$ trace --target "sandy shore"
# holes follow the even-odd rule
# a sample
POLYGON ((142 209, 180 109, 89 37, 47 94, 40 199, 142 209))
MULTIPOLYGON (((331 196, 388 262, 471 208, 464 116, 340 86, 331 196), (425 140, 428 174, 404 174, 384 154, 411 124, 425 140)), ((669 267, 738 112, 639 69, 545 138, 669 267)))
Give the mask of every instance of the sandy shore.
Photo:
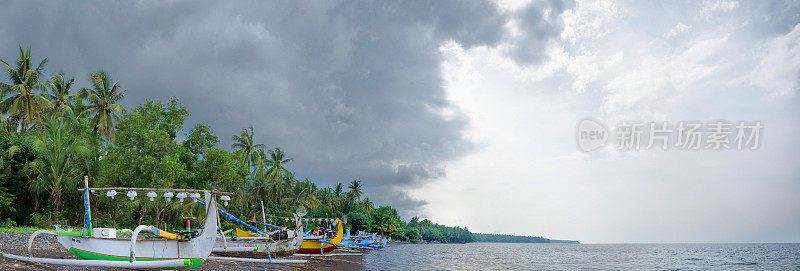
MULTIPOLYGON (((282 264, 248 263, 210 260, 194 270, 364 270, 363 256, 347 256, 313 257, 300 257, 292 256, 283 258, 290 259, 307 259, 308 263, 296 264, 282 264)), ((128 270, 126 269, 64 266, 28 263, 0 257, 0 270, 117 270, 128 270)), ((78 259, 62 248, 56 241, 54 237, 45 235, 36 238, 32 251, 34 257, 40 257, 70 259, 78 259)), ((19 255, 27 255, 26 247, 29 234, 21 233, 0 233, 0 251, 19 255)))

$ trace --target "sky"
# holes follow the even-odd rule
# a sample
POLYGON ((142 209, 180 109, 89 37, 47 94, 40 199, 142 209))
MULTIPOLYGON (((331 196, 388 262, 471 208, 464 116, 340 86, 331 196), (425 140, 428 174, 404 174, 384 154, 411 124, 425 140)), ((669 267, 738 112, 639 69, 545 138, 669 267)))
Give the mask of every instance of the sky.
POLYGON ((35 60, 48 57, 47 73, 64 71, 85 86, 87 73, 104 69, 129 92, 122 104, 131 109, 147 99, 166 100, 176 95, 191 111, 185 129, 202 122, 211 126, 225 149, 242 128, 253 124, 256 140, 270 147, 280 147, 295 159, 289 166, 299 176, 327 186, 361 179, 372 202, 393 205, 405 219, 418 215, 442 224, 466 226, 473 232, 531 235, 593 243, 646 242, 800 242, 800 101, 800 2, 796 1, 497 1, 62 1, 3 1, 0 17, 0 59, 13 62, 20 46, 30 47, 35 60), (660 122, 760 121, 764 127, 757 150, 618 150, 610 146, 588 154, 576 146, 577 122, 590 117, 612 128, 623 121, 660 122))

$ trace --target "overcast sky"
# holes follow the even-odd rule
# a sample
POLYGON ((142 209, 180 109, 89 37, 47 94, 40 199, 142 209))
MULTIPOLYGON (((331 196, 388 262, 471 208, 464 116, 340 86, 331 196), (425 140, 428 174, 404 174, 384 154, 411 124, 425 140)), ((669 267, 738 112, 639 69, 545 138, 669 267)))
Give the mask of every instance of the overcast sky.
POLYGON ((372 201, 393 206, 407 219, 416 214, 444 224, 467 226, 475 232, 523 234, 593 242, 800 242, 800 101, 800 3, 796 1, 549 1, 408 1, 404 2, 316 1, 251 2, 139 1, 134 2, 4 1, 0 13, 0 59, 15 61, 18 46, 31 47, 34 58, 49 57, 47 72, 65 71, 83 86, 87 73, 101 69, 108 71, 129 92, 123 103, 129 109, 149 99, 180 98, 192 114, 185 127, 201 122, 211 125, 226 149, 241 128, 253 124, 258 142, 283 147, 294 160, 289 166, 301 178, 307 177, 323 185, 362 180, 372 201), (611 127, 621 121, 761 121, 764 126, 759 150, 690 151, 674 150, 618 151, 610 147, 594 153, 584 153, 576 147, 575 130, 579 120, 592 117, 611 127))

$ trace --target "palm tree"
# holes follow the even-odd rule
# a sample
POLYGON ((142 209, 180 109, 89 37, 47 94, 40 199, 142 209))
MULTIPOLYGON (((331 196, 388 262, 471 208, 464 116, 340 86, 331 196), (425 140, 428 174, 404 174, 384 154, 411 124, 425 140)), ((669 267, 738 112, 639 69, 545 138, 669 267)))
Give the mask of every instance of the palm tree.
POLYGON ((289 171, 283 167, 284 163, 292 162, 293 158, 285 158, 285 153, 281 149, 276 147, 274 150, 269 150, 270 158, 266 160, 267 164, 270 168, 268 172, 268 176, 273 180, 278 180, 289 171))
POLYGON ((331 188, 323 188, 325 189, 320 189, 317 194, 317 198, 320 200, 320 204, 323 206, 327 206, 331 208, 331 210, 336 210, 336 198, 334 194, 333 193, 331 188))
POLYGON ((316 185, 306 178, 305 181, 296 183, 290 195, 282 200, 283 203, 288 204, 292 206, 304 206, 311 209, 317 208, 319 206, 320 202, 315 195, 316 185))
MULTIPOLYGON (((256 191, 255 196, 253 199, 252 205, 255 206, 258 201, 263 190, 267 184, 267 159, 263 149, 258 149, 253 153, 252 157, 253 163, 255 167, 253 173, 253 180, 255 181, 256 191)), ((253 213, 258 208, 253 207, 253 213)), ((267 205, 270 203, 267 201, 267 205)))
POLYGON ((337 184, 334 189, 333 192, 337 198, 341 198, 343 195, 343 185, 341 183, 337 183, 337 184))
POLYGON ((0 90, 5 94, 13 94, 0 101, 0 111, 5 114, 8 114, 10 118, 20 120, 20 132, 24 132, 30 124, 41 122, 42 113, 53 106, 46 98, 33 91, 43 89, 43 84, 39 82, 39 77, 47 62, 47 58, 41 61, 39 65, 34 69, 31 64, 31 58, 30 49, 24 51, 20 45, 20 58, 16 64, 16 68, 12 68, 7 62, 0 60, 8 73, 11 80, 11 84, 0 83, 0 90))
POLYGON ((262 149, 266 146, 263 144, 255 144, 253 137, 254 137, 254 130, 252 125, 242 129, 241 134, 238 136, 234 135, 232 138, 233 141, 232 148, 236 149, 241 159, 240 161, 244 166, 248 167, 248 174, 251 169, 250 168, 253 164, 252 156, 257 149, 262 149))
MULTIPOLYGON (((0 133, 1 131, 3 135, 8 135, 12 134, 16 130, 12 127, 16 127, 11 120, 10 120, 3 115, 0 115, 0 133)), ((5 91, 0 91, 0 101, 5 100, 5 91)))
POLYGON ((51 81, 47 82, 49 92, 44 96, 54 103, 54 109, 53 111, 59 114, 67 113, 71 114, 71 110, 70 103, 73 99, 74 95, 70 93, 72 85, 74 84, 74 78, 67 79, 63 73, 57 73, 51 77, 51 81))
POLYGON ((351 184, 347 187, 351 190, 348 192, 348 196, 349 204, 351 205, 359 201, 361 196, 363 193, 363 188, 360 181, 355 180, 351 182, 351 184))
POLYGON ((38 155, 31 168, 35 177, 34 186, 42 187, 49 191, 54 208, 55 222, 59 221, 59 210, 61 203, 61 197, 63 189, 68 189, 75 188, 81 179, 81 172, 79 158, 85 156, 89 153, 89 149, 80 137, 70 133, 70 128, 68 124, 60 118, 53 118, 44 122, 40 132, 30 135, 32 145, 38 155))
POLYGON ((365 213, 369 213, 370 212, 374 209, 374 205, 368 197, 365 197, 365 198, 361 203, 362 208, 365 213))
MULTIPOLYGON (((254 130, 252 124, 246 128, 243 128, 239 136, 236 135, 232 136, 233 143, 232 148, 237 150, 235 151, 239 165, 247 168, 247 175, 252 175, 254 170, 250 167, 253 165, 253 157, 256 151, 265 147, 264 144, 256 144, 254 141, 254 130)), ((244 201, 243 199, 241 208, 244 212, 244 201)), ((244 190, 247 184, 241 188, 244 190)), ((241 194, 247 194, 243 190, 241 194)))
POLYGON ((89 106, 82 114, 93 115, 90 123, 94 131, 104 136, 108 140, 113 143, 115 142, 114 120, 118 119, 120 114, 124 112, 124 108, 117 103, 122 100, 127 92, 127 90, 121 90, 120 85, 112 80, 111 76, 104 71, 98 71, 89 75, 88 80, 93 88, 83 88, 79 94, 89 100, 89 106))

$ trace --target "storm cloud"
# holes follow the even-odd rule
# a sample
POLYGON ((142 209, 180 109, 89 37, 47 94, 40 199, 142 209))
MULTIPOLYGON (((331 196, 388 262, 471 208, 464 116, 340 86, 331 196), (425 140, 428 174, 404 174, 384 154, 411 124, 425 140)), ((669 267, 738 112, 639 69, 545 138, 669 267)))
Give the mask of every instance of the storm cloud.
POLYGON ((496 45, 508 37, 507 22, 517 19, 524 32, 510 42, 518 44, 511 54, 524 63, 540 62, 546 41, 558 36, 562 28, 558 14, 571 5, 558 2, 536 2, 521 13, 504 13, 494 3, 475 1, 333 1, 238 2, 234 3, 177 1, 95 2, 20 2, 4 3, 0 16, 0 59, 15 59, 17 46, 31 47, 35 58, 50 57, 48 72, 65 71, 85 85, 85 77, 90 72, 102 69, 111 73, 129 93, 123 104, 130 109, 148 98, 165 100, 172 96, 179 97, 192 113, 186 127, 202 121, 212 126, 223 147, 230 146, 230 136, 252 123, 258 141, 271 147, 282 146, 295 161, 289 166, 302 178, 306 177, 326 185, 358 179, 363 181, 369 196, 379 204, 393 203, 405 215, 418 213, 425 201, 410 197, 404 191, 446 174, 443 163, 463 156, 477 147, 462 135, 469 119, 447 99, 441 74, 439 46, 452 40, 467 48, 496 45))

